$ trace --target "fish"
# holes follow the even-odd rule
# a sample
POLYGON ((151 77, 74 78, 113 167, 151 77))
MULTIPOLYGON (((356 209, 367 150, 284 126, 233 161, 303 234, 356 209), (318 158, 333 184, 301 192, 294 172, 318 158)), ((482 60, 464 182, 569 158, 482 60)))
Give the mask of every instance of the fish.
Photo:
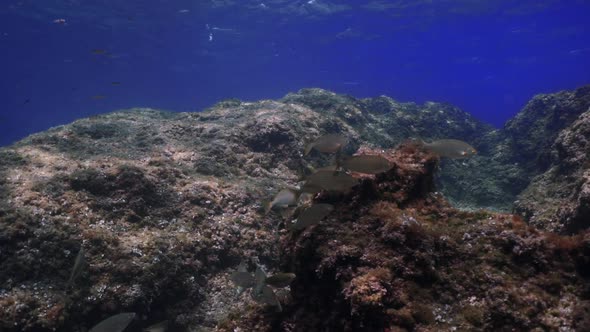
POLYGON ((57 18, 59 19, 54 19, 52 22, 56 24, 64 25, 66 24, 66 20, 62 18, 57 18))
POLYGON ((270 286, 277 288, 283 288, 289 286, 296 276, 294 273, 288 273, 280 272, 266 278, 265 283, 270 286))
POLYGON ((255 283, 253 291, 257 295, 261 293, 265 285, 266 275, 266 274, 262 269, 260 266, 257 266, 254 277, 255 279, 255 283))
POLYGON ((125 330, 125 329, 135 317, 135 313, 121 313, 110 317, 102 321, 89 330, 89 332, 121 332, 125 330))
POLYGON ((263 285, 259 292, 253 291, 251 294, 252 299, 256 302, 261 304, 265 304, 278 307, 278 311, 282 311, 282 307, 272 288, 266 285, 263 285))
POLYGON ((328 134, 318 138, 313 142, 307 145, 305 149, 304 156, 306 156, 314 149, 322 153, 335 153, 340 151, 343 147, 347 145, 349 141, 347 137, 337 134, 328 134))
POLYGON ((254 287, 256 281, 254 276, 246 271, 234 271, 230 276, 230 280, 235 284, 240 287, 245 288, 249 288, 254 287))
POLYGON ((464 158, 472 156, 477 154, 477 150, 467 143, 463 141, 454 139, 442 139, 427 143, 420 140, 418 141, 425 149, 442 157, 451 158, 464 158))
POLYGON ((110 83, 112 84, 110 85, 116 86, 121 85, 121 82, 115 81, 110 83))
POLYGON ((285 208, 296 204, 299 196, 299 194, 297 191, 287 188, 280 190, 270 203, 267 204, 265 208, 265 214, 268 214, 272 209, 277 208, 285 208))
POLYGON ((392 166, 388 159, 378 155, 359 155, 347 158, 340 162, 340 166, 350 171, 369 174, 377 174, 385 172, 392 168, 392 166))
POLYGON ((82 272, 86 265, 85 254, 84 248, 82 247, 81 247, 76 257, 74 266, 70 275, 68 282, 68 286, 72 286, 77 278, 80 276, 82 272))
POLYGON ((100 55, 107 54, 107 51, 103 49, 93 49, 92 48, 91 53, 95 55, 100 55))
POLYGON ((358 180, 350 175, 343 172, 336 172, 328 170, 322 170, 324 171, 319 171, 307 177, 306 181, 304 185, 308 188, 320 188, 324 190, 331 191, 340 191, 344 192, 349 190, 353 187, 358 184, 358 180))
POLYGON ((237 275, 237 274, 230 276, 230 281, 233 277, 234 278, 236 279, 235 284, 241 283, 246 285, 248 287, 243 287, 239 285, 237 285, 237 295, 241 295, 245 290, 251 287, 253 287, 254 282, 252 282, 252 285, 245 279, 250 278, 254 281, 254 277, 251 274, 247 272, 247 264, 245 261, 241 261, 237 268, 237 272, 243 272, 248 273, 249 277, 241 276, 237 275))
POLYGON ((166 319, 165 321, 160 322, 152 325, 148 327, 143 330, 145 332, 165 332, 168 328, 169 323, 166 319))
POLYGON ((300 213, 295 222, 291 225, 291 229, 296 230, 300 230, 313 225, 317 224, 334 210, 334 206, 330 204, 321 203, 315 204, 304 210, 300 213))
POLYGON ((92 99, 97 100, 101 100, 106 98, 106 96, 102 95, 95 95, 91 97, 92 99))

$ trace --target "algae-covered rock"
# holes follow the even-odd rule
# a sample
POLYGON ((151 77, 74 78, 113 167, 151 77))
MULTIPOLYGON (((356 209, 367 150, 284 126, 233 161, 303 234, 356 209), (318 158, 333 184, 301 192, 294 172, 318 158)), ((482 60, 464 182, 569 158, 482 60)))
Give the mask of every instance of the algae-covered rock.
POLYGON ((402 145, 398 149, 382 151, 382 155, 395 165, 390 171, 373 178, 364 178, 363 183, 344 196, 320 195, 313 201, 333 204, 334 210, 323 223, 296 233, 282 233, 280 269, 293 271, 297 277, 291 285, 291 298, 284 303, 282 312, 273 312, 260 307, 247 310, 244 314, 224 322, 217 330, 223 331, 245 330, 268 331, 396 331, 410 330, 429 331, 475 330, 491 331, 512 330, 583 330, 585 321, 579 317, 587 307, 590 266, 586 256, 590 251, 589 235, 568 237, 538 231, 515 216, 484 211, 464 212, 451 207, 442 196, 432 192, 433 172, 437 159, 412 145, 402 145))
POLYGON ((524 215, 531 224, 539 228, 562 233, 575 233, 590 227, 590 108, 582 114, 569 126, 560 132, 551 148, 551 159, 550 168, 545 172, 534 178, 532 182, 519 197, 516 203, 516 211, 524 215))
MULTIPOLYGON (((168 113, 144 108, 115 112, 81 120, 38 133, 0 151, 0 331, 82 331, 119 312, 135 312, 138 318, 130 328, 140 329, 165 320, 178 331, 232 326, 248 331, 314 329, 350 330, 391 329, 528 329, 580 326, 588 298, 581 285, 588 281, 588 236, 553 237, 528 227, 517 217, 485 211, 466 212, 454 209, 447 200, 467 210, 479 207, 509 210, 513 199, 540 169, 513 158, 518 151, 507 131, 493 129, 451 105, 436 103, 399 103, 388 97, 357 99, 318 89, 305 89, 277 101, 246 102, 233 100, 222 102, 201 113, 168 113), (358 152, 384 156, 394 165, 383 175, 354 175, 361 183, 347 194, 322 194, 312 199, 335 207, 325 219, 300 231, 288 229, 279 213, 264 214, 263 205, 282 189, 297 187, 299 178, 333 162, 335 157, 314 150, 304 158, 305 145, 330 132, 350 138, 343 154, 358 152), (296 272, 291 288, 276 293, 286 310, 280 315, 252 303, 248 295, 236 292, 229 276, 243 260, 264 266, 269 273, 296 272), (479 150, 478 156, 463 160, 441 160, 421 148, 412 138, 428 140, 447 138, 463 139, 479 150), (68 283, 78 252, 84 251, 85 267, 68 283)), ((555 189, 554 201, 542 197, 541 204, 520 204, 535 227, 550 229, 541 219, 552 215, 538 212, 554 203, 562 207, 563 225, 579 225, 586 215, 587 187, 558 187, 565 182, 588 181, 584 164, 588 116, 560 122, 550 130, 569 128, 553 136, 551 172, 532 182, 531 193, 538 182, 555 189)), ((586 100, 583 90, 546 97, 561 107, 577 107, 586 100)), ((528 122, 521 119, 516 122, 523 129, 528 122)))

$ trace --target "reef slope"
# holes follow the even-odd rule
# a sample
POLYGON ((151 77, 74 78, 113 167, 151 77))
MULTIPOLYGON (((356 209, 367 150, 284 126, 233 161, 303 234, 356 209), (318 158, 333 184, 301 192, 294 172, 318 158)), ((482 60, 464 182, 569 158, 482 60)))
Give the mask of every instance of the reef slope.
MULTIPOLYGON (((489 318, 505 317, 501 326, 553 328, 557 323, 574 329, 587 305, 588 291, 582 285, 587 278, 588 236, 564 237, 535 231, 511 215, 454 210, 444 198, 466 207, 508 208, 518 193, 509 191, 517 180, 525 189, 534 171, 509 163, 512 146, 502 130, 494 130, 451 105, 400 103, 386 97, 359 100, 318 89, 305 89, 277 101, 243 102, 228 99, 201 113, 169 113, 140 108, 87 118, 34 135, 0 151, 0 331, 83 331, 111 314, 129 310, 139 314, 129 331, 138 331, 149 324, 168 318, 176 329, 209 330, 226 318, 228 327, 235 322, 228 313, 259 315, 265 311, 252 304, 247 295, 238 296, 228 277, 243 258, 264 265, 268 271, 289 270, 299 274, 293 286, 293 301, 280 316, 270 315, 258 323, 276 327, 278 316, 294 328, 319 327, 363 328, 375 316, 375 326, 403 328, 469 326, 499 327, 491 324, 489 318), (280 230, 282 221, 277 215, 263 215, 263 202, 285 186, 294 186, 304 170, 330 163, 332 158, 315 153, 303 159, 305 143, 327 132, 339 132, 351 138, 347 153, 361 147, 390 157, 397 167, 382 177, 367 180, 348 197, 319 197, 337 204, 339 208, 326 224, 293 236, 280 230), (437 161, 411 145, 395 146, 410 137, 427 139, 449 137, 465 139, 477 147, 481 155, 466 161, 437 161), (535 281, 526 292, 534 293, 537 319, 512 304, 518 282, 535 281), (327 287, 317 300, 340 299, 341 303, 314 315, 304 300, 322 285, 327 287), (470 305, 484 310, 467 319, 460 313, 463 303, 451 303, 454 296, 482 301, 470 305), (72 284, 67 283, 79 249, 84 247, 87 266, 72 284), (474 276, 457 266, 463 261, 490 273, 474 276), (430 308, 434 316, 414 317, 420 301, 430 308), (375 293, 364 290, 365 281, 376 278, 375 293), (306 319, 320 319, 326 323, 300 323, 293 312, 306 319), (544 291, 551 278, 558 283, 556 290, 544 291), (490 285, 499 286, 497 302, 490 293, 490 285), (561 315, 554 310, 564 310, 563 321, 551 317, 561 315), (410 295, 397 299, 396 289, 410 295)), ((559 160, 571 160, 574 166, 560 170, 577 179, 585 178, 579 152, 588 146, 570 137, 587 136, 585 116, 555 133, 559 160)), ((580 191, 565 191, 585 203, 583 184, 580 191)), ((543 214, 537 214, 531 224, 544 229, 543 214)), ((571 216, 585 215, 584 209, 571 206, 571 216)), ((523 211, 540 211, 540 206, 522 204, 523 211)), ((545 183, 559 183, 561 177, 548 177, 545 183)), ((585 94, 562 97, 583 100, 585 94)), ((588 226, 576 222, 578 232, 588 226)))
POLYGON ((443 197, 433 192, 433 171, 438 160, 410 145, 402 145, 397 150, 383 152, 395 165, 389 172, 365 180, 347 195, 319 195, 315 201, 335 205, 335 210, 324 223, 297 233, 284 232, 281 239, 282 252, 281 267, 297 275, 282 311, 278 312, 273 308, 255 307, 250 312, 220 326, 221 331, 514 331, 583 331, 589 324, 590 234, 568 237, 538 231, 516 216, 483 211, 467 212, 452 208, 443 197))

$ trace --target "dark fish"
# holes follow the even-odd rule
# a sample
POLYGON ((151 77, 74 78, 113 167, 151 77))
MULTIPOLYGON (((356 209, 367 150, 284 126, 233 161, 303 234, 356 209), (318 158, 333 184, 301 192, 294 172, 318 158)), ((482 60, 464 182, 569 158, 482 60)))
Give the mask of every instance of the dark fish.
POLYGON ((143 330, 145 332, 164 332, 168 329, 168 325, 169 325, 167 320, 155 324, 148 327, 143 330))
POLYGON ((92 99, 97 100, 101 100, 106 98, 106 96, 102 95, 95 95, 91 97, 92 99))
POLYGON ((318 187, 328 191, 342 191, 344 192, 349 190, 353 187, 358 184, 358 180, 350 175, 343 172, 337 172, 327 170, 323 171, 319 171, 309 176, 306 180, 305 186, 312 188, 314 187, 318 187))
POLYGON ((94 49, 90 52, 92 52, 92 54, 97 55, 102 55, 107 54, 107 51, 103 49, 94 49))
POLYGON ((294 273, 282 273, 282 272, 273 275, 267 278, 266 277, 265 283, 273 287, 279 288, 283 288, 289 286, 296 276, 294 273))
POLYGON ((233 282, 237 285, 237 294, 240 295, 246 290, 249 288, 253 287, 253 286, 255 282, 253 275, 247 272, 247 264, 246 262, 242 260, 238 266, 237 268, 237 272, 243 273, 247 273, 249 275, 247 276, 240 275, 236 274, 233 274, 230 278, 230 279, 234 278, 236 281, 233 282), (238 283, 245 285, 245 287, 238 285, 238 283), (250 279, 253 281, 251 282, 246 279, 250 279))
POLYGON ((320 192, 324 189, 318 185, 315 184, 308 181, 306 181, 302 186, 300 190, 302 194, 315 194, 320 192))
POLYGON ((257 266, 254 277, 255 279, 255 283, 253 291, 254 294, 258 294, 263 291, 262 290, 265 285, 266 275, 265 273, 260 266, 257 266))
POLYGON ((85 254, 84 248, 82 247, 81 247, 76 257, 74 266, 71 273, 70 277, 68 281, 68 286, 72 286, 77 278, 80 276, 82 272, 86 265, 85 254))
POLYGON ((31 100, 30 99, 26 99, 24 102, 24 104, 26 104, 30 103, 31 100))
POLYGON ((315 204, 304 210, 300 213, 295 222, 291 227, 294 230, 300 230, 310 226, 318 224, 318 223, 332 212, 334 208, 331 204, 319 203, 320 204, 315 204))
POLYGON ((454 139, 442 139, 427 143, 422 141, 420 142, 424 147, 425 149, 442 157, 453 158, 465 158, 477 154, 477 150, 467 143, 463 141, 454 139))
POLYGON ((307 145, 305 149, 304 155, 308 155, 312 149, 316 150, 323 153, 335 153, 341 150, 344 146, 348 144, 348 138, 338 134, 328 134, 318 138, 313 142, 307 145))
POLYGON ((273 290, 268 285, 263 285, 259 292, 253 291, 251 294, 252 299, 256 302, 261 304, 265 304, 278 307, 279 311, 283 311, 280 303, 273 290))
POLYGON ((246 271, 234 271, 230 276, 230 280, 236 285, 243 288, 247 288, 254 287, 256 281, 254 276, 246 271))
POLYGON ((242 260, 238 266, 237 269, 237 271, 241 271, 246 272, 247 270, 247 265, 246 261, 242 260))
POLYGON ((353 156, 344 160, 339 164, 346 169, 355 172, 370 174, 376 174, 385 172, 389 170, 392 166, 390 162, 385 158, 381 156, 375 155, 360 155, 358 156, 353 156))
POLYGON ((121 85, 121 82, 115 81, 110 83, 112 84, 110 85, 116 86, 121 85))
POLYGON ((135 317, 135 313, 122 313, 110 317, 102 321, 89 330, 89 332, 122 332, 130 323, 135 317))

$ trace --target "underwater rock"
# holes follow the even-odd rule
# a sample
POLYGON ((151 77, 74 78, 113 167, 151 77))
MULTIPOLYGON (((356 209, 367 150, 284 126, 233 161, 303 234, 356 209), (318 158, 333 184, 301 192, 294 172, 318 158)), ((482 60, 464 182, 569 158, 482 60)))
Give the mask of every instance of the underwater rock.
POLYGON ((579 116, 590 108, 590 84, 572 91, 562 91, 557 93, 536 95, 517 115, 506 123, 504 130, 511 152, 510 159, 514 162, 518 162, 526 171, 535 175, 545 171, 551 164, 551 148, 560 132, 571 125, 579 116))
POLYGON ((590 228, 590 108, 568 127, 560 132, 551 148, 551 157, 550 168, 542 174, 534 178, 532 182, 520 196, 515 204, 515 211, 525 216, 528 222, 538 228, 555 232, 572 234, 590 228))
POLYGON ((363 183, 343 198, 321 194, 314 201, 333 204, 335 209, 322 224, 298 234, 282 234, 280 268, 292 270, 297 277, 291 284, 291 299, 285 302, 281 313, 261 307, 247 309, 220 324, 218 331, 411 331, 438 331, 471 330, 486 331, 579 330, 585 328, 588 296, 590 273, 590 234, 571 237, 539 232, 516 216, 484 211, 470 212, 460 211, 450 206, 440 194, 432 191, 433 174, 438 158, 410 144, 405 144, 394 150, 386 150, 381 154, 394 165, 390 171, 375 177, 364 178, 363 183))
MULTIPOLYGON (((383 322, 408 329, 418 325, 451 326, 453 316, 458 322, 497 329, 507 326, 525 330, 539 324, 573 326, 567 315, 556 315, 537 309, 583 313, 580 271, 588 274, 588 238, 548 237, 531 229, 511 215, 455 211, 437 190, 454 203, 466 202, 464 207, 482 206, 508 208, 518 192, 509 192, 515 183, 526 188, 531 173, 510 161, 514 152, 501 130, 495 130, 449 104, 398 103, 387 97, 357 99, 318 89, 305 89, 277 101, 242 102, 237 100, 222 102, 201 113, 170 113, 141 108, 96 116, 41 132, 0 150, 0 330, 8 332, 24 331, 85 330, 117 312, 135 312, 139 318, 131 325, 139 330, 165 320, 175 329, 212 329, 224 320, 231 326, 235 314, 253 318, 268 309, 254 304, 247 293, 238 294, 229 276, 242 260, 264 265, 269 273, 295 272, 291 299, 285 289, 275 294, 287 310, 259 320, 256 326, 245 324, 242 330, 257 330, 279 325, 289 331, 294 307, 313 326, 329 312, 335 315, 325 323, 337 327, 385 326, 383 322), (303 159, 306 143, 331 132, 350 138, 344 154, 358 153, 383 156, 393 165, 385 174, 353 174, 360 184, 347 193, 319 193, 315 203, 333 205, 335 210, 318 225, 295 233, 288 230, 278 214, 264 215, 263 202, 284 188, 294 188, 306 169, 319 169, 333 162, 333 156, 313 152, 303 159), (480 154, 464 161, 442 161, 411 143, 398 144, 412 137, 425 139, 456 138, 473 145, 480 154), (68 282, 77 254, 83 246, 85 263, 69 289, 68 282), (527 287, 515 294, 508 273, 527 287), (534 287, 565 292, 562 301, 553 294, 542 293, 534 287), (524 303, 505 300, 530 293, 542 298, 525 298, 524 303), (320 290, 316 298, 310 293, 309 285, 320 290), (523 282, 528 273, 537 284, 523 282), (477 266, 467 271, 459 262, 477 266), (528 312, 541 315, 535 320, 526 316, 528 312), (267 321, 284 316, 282 324, 267 321), (322 307, 312 307, 317 298, 322 307), (337 319, 348 325, 333 325, 337 319), (499 319, 504 325, 489 325, 499 319), (338 302, 328 305, 331 296, 338 302), (495 288, 483 289, 494 282, 495 288)), ((566 133, 554 149, 563 156, 565 171, 578 180, 580 147, 566 133)), ((578 105, 577 96, 566 93, 572 105, 578 105)), ((572 137, 586 133, 571 126, 572 137)), ((572 217, 586 212, 573 208, 572 217)), ((584 189, 577 198, 584 200, 584 189)))

